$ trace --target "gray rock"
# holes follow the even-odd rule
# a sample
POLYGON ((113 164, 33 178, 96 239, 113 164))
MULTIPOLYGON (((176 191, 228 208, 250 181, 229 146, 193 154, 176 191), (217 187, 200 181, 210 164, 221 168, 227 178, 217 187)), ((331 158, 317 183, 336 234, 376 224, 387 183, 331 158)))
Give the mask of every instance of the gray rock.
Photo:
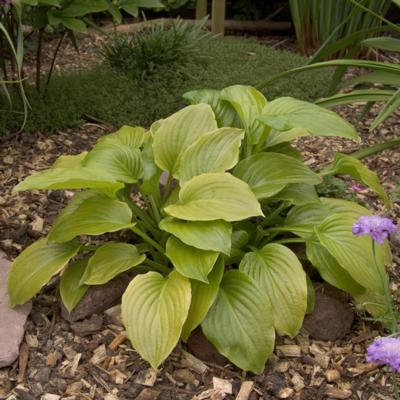
POLYGON ((350 332, 354 319, 354 315, 351 307, 348 302, 348 296, 343 292, 325 283, 316 286, 315 308, 313 312, 305 317, 303 325, 303 329, 313 338, 319 340, 333 341, 344 338, 350 332))
POLYGON ((11 365, 18 357, 19 353, 19 347, 23 339, 24 335, 27 318, 32 308, 31 301, 21 306, 18 306, 12 309, 9 304, 9 298, 7 288, 8 273, 11 265, 9 261, 4 258, 4 254, 0 252, 0 368, 11 365))
POLYGON ((101 313, 120 302, 123 293, 131 280, 129 276, 123 274, 103 285, 95 285, 90 287, 81 301, 71 313, 61 304, 61 313, 63 318, 72 322, 81 320, 90 317, 94 314, 101 313))

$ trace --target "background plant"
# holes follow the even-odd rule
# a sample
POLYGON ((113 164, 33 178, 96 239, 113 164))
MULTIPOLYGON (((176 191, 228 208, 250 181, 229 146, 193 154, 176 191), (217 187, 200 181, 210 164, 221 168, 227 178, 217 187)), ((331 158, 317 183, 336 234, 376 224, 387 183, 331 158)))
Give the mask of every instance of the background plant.
MULTIPOLYGON (((72 311, 90 285, 102 284, 127 270, 133 278, 122 299, 122 316, 133 347, 156 369, 170 353, 180 338, 186 341, 192 330, 201 325, 203 332, 219 351, 242 369, 260 373, 274 346, 275 333, 296 336, 307 309, 312 309, 312 291, 299 259, 290 247, 292 243, 303 244, 307 258, 327 282, 350 293, 375 316, 384 316, 388 308, 384 295, 386 289, 378 277, 369 237, 355 238, 350 230, 357 217, 371 213, 357 203, 331 198, 319 198, 315 189, 323 176, 346 174, 355 177, 378 193, 386 204, 391 205, 376 176, 357 159, 338 153, 333 162, 321 171, 315 173, 303 163, 301 155, 289 142, 297 137, 306 135, 337 136, 358 141, 358 136, 353 127, 334 113, 315 105, 288 97, 279 98, 270 102, 253 87, 234 85, 220 91, 207 89, 189 92, 184 97, 193 104, 164 119, 154 122, 149 131, 139 127, 122 127, 119 131, 101 138, 91 151, 72 156, 61 156, 51 168, 28 177, 16 187, 16 191, 32 189, 81 189, 58 217, 47 236, 25 249, 12 265, 8 283, 11 305, 22 304, 36 294, 53 276, 63 271, 60 286, 61 296, 66 308, 72 311), (94 246, 81 235, 98 235, 129 229, 134 235, 132 243, 112 242, 94 246), (131 199, 133 192, 140 194, 142 207, 131 199), (167 179, 160 187, 161 175, 167 179)), ((386 243, 376 249, 379 268, 384 268, 391 260, 389 247, 386 243)))
POLYGON ((115 36, 111 44, 105 44, 102 53, 107 63, 113 68, 129 76, 142 78, 148 75, 155 73, 163 66, 168 66, 172 69, 181 69, 189 63, 193 63, 200 62, 205 56, 200 50, 198 43, 210 37, 210 34, 204 30, 206 19, 195 24, 189 24, 179 19, 167 26, 163 23, 158 25, 153 25, 138 32, 124 36, 115 36))
MULTIPOLYGON (((166 117, 184 106, 182 93, 203 87, 218 89, 237 83, 244 84, 251 84, 264 78, 266 68, 272 76, 285 69, 305 64, 305 58, 291 52, 273 49, 258 43, 253 39, 237 38, 216 38, 199 42, 199 53, 201 62, 191 62, 178 68, 171 68, 167 65, 158 67, 156 72, 147 77, 142 78, 139 70, 127 76, 118 70, 103 66, 79 72, 73 72, 54 75, 47 90, 47 96, 41 96, 28 82, 25 86, 32 107, 24 131, 29 132, 43 131, 52 132, 82 125, 91 116, 116 126, 127 125, 140 125, 148 127, 155 120, 166 117)), ((322 70, 303 74, 286 79, 284 78, 269 86, 265 91, 270 99, 284 95, 306 100, 312 100, 327 94, 326 83, 330 75, 329 71, 322 70)), ((19 128, 23 118, 20 114, 0 113, 0 133, 13 132, 19 128)), ((11 93, 15 107, 21 107, 17 96, 11 93)), ((7 100, 0 95, 0 101, 7 107, 7 100)))
MULTIPOLYGON (((347 39, 345 45, 337 49, 335 53, 331 54, 332 57, 345 57, 350 54, 354 57, 360 53, 361 49, 356 34, 363 32, 365 38, 380 29, 382 23, 381 19, 374 15, 365 11, 354 2, 350 0, 326 0, 322 2, 317 0, 290 0, 289 2, 297 39, 299 50, 305 55, 310 55, 323 44, 330 44, 339 40, 347 39)), ((391 4, 391 0, 364 0, 359 2, 378 15, 385 15, 391 4)))
MULTIPOLYGON (((352 59, 360 49, 364 48, 400 52, 400 40, 393 37, 384 36, 369 38, 369 34, 387 31, 400 32, 399 25, 390 22, 377 13, 372 4, 378 5, 379 1, 366 4, 351 0, 352 5, 366 16, 380 22, 375 28, 356 30, 353 33, 335 40, 335 35, 328 37, 320 48, 309 61, 309 65, 291 70, 263 82, 256 86, 260 88, 267 85, 272 81, 283 76, 308 70, 329 67, 336 67, 336 71, 331 80, 330 89, 332 93, 342 88, 355 85, 355 89, 342 93, 338 93, 330 97, 318 100, 316 103, 325 107, 329 107, 356 102, 365 102, 366 105, 361 115, 365 115, 377 101, 384 101, 385 104, 371 125, 370 130, 374 129, 400 107, 400 69, 399 64, 375 61, 368 61, 352 59), (341 82, 348 67, 366 68, 368 72, 364 73, 341 82), (324 59, 338 55, 346 57, 340 60, 319 62, 324 59), (350 45, 352 50, 348 51, 350 45)), ((398 145, 400 141, 397 139, 391 142, 392 146, 398 145)), ((393 2, 398 6, 398 2, 393 2)))

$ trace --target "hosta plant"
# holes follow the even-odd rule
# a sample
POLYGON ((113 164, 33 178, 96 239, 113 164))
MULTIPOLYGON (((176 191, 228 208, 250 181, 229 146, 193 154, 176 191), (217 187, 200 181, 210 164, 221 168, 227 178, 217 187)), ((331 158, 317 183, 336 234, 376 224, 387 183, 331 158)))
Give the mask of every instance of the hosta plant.
MULTIPOLYGON (((221 91, 203 90, 187 93, 184 97, 192 104, 167 118, 155 122, 150 129, 124 126, 119 131, 102 137, 91 151, 75 155, 61 156, 50 169, 36 173, 19 184, 14 191, 33 189, 79 189, 68 206, 59 215, 47 236, 25 249, 13 263, 9 279, 9 292, 12 305, 22 304, 34 296, 55 274, 60 274, 60 294, 65 305, 70 311, 77 305, 89 286, 104 284, 119 274, 128 274, 133 278, 122 298, 122 317, 132 345, 155 369, 165 360, 180 339, 186 341, 194 329, 200 326, 206 336, 222 354, 242 369, 260 373, 274 348, 275 333, 292 337, 298 333, 306 312, 312 309, 313 288, 308 273, 317 271, 325 281, 351 294, 358 303, 376 316, 385 315, 387 308, 383 295, 384 291, 375 266, 369 237, 354 237, 351 228, 357 217, 371 213, 356 203, 334 198, 319 198, 315 189, 324 175, 349 174, 371 187, 388 205, 390 203, 376 176, 359 161, 343 154, 337 154, 332 164, 319 171, 313 171, 303 163, 301 155, 289 142, 297 137, 307 135, 338 136, 352 140, 359 140, 353 127, 334 113, 318 106, 287 97, 268 102, 258 90, 245 86, 231 86, 221 91), (132 231, 132 241, 119 242, 115 231, 132 231), (101 235, 112 232, 112 241, 90 240, 89 236, 101 235)), ((377 257, 380 268, 385 268, 391 258, 388 244, 379 247, 377 257)))

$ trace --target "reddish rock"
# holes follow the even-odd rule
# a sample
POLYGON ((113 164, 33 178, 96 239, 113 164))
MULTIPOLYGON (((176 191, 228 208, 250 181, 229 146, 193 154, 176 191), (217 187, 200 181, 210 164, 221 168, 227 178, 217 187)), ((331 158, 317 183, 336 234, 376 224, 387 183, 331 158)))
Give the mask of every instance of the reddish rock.
POLYGON ((95 285, 90 287, 81 301, 70 314, 61 302, 61 313, 63 318, 72 322, 82 320, 86 318, 90 318, 93 314, 101 313, 120 302, 122 295, 129 284, 131 279, 129 276, 123 274, 103 285, 95 285))
POLYGON ((0 252, 0 368, 11 365, 18 357, 19 353, 19 347, 23 339, 25 330, 25 325, 32 306, 31 301, 21 306, 18 306, 13 309, 9 306, 9 298, 7 288, 8 273, 11 265, 9 261, 5 259, 3 254, 0 252))
POLYGON ((303 325, 303 329, 309 333, 312 338, 319 340, 333 341, 344 338, 350 332, 354 319, 354 315, 351 307, 348 301, 348 296, 343 292, 325 283, 316 286, 315 308, 313 312, 305 317, 303 325))
POLYGON ((194 356, 203 361, 220 365, 222 366, 228 364, 229 362, 224 356, 220 354, 217 350, 208 340, 203 333, 199 327, 193 331, 188 340, 187 345, 188 349, 194 356))

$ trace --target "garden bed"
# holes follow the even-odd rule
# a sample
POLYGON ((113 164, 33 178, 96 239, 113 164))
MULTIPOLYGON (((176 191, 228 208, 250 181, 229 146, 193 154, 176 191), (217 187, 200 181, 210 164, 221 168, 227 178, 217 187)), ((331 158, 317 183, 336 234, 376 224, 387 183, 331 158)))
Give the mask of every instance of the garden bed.
MULTIPOLYGON (((213 388, 213 378, 222 378, 232 383, 234 394, 225 397, 234 399, 243 381, 255 382, 250 399, 288 398, 305 399, 344 398, 357 399, 392 399, 389 376, 382 369, 365 361, 366 347, 377 334, 378 327, 357 317, 351 333, 342 340, 334 342, 315 341, 303 334, 293 339, 279 338, 275 354, 268 362, 264 373, 259 376, 245 375, 230 365, 224 366, 207 363, 207 372, 200 373, 190 368, 182 346, 178 347, 165 363, 155 382, 152 382, 151 371, 147 383, 154 386, 142 386, 148 367, 131 348, 128 340, 115 347, 114 339, 119 337, 123 328, 102 314, 98 316, 94 329, 85 336, 61 317, 57 293, 52 285, 34 300, 33 310, 28 321, 24 351, 29 353, 29 359, 23 373, 18 365, 0 371, 0 398, 7 398, 7 394, 19 383, 29 391, 30 397, 20 387, 17 391, 21 399, 35 399, 47 393, 78 399, 134 399, 146 388, 140 399, 193 399, 209 398, 200 394, 213 388), (106 358, 97 363, 93 356, 100 353, 106 358)), ((50 194, 35 191, 11 195, 11 189, 19 180, 34 171, 46 168, 61 154, 75 154, 91 147, 97 138, 109 131, 110 127, 88 123, 79 128, 63 131, 52 135, 34 134, 21 136, 12 142, 7 138, 1 139, 0 156, 2 163, 1 183, 2 187, 0 227, 0 246, 11 260, 24 248, 45 233, 60 209, 64 207, 71 193, 55 191, 50 194)), ((296 142, 311 167, 329 162, 334 151, 353 152, 358 146, 342 139, 321 138, 304 138, 296 142)), ((367 164, 378 173, 386 189, 391 193, 400 177, 400 156, 398 150, 390 150, 366 159, 367 164)), ((357 124, 365 146, 398 136, 395 115, 371 135, 367 130, 367 123, 357 124)), ((380 212, 381 205, 370 191, 355 194, 380 212)), ((341 113, 354 123, 357 107, 343 107, 341 113)), ((397 221, 400 216, 400 204, 396 202, 391 214, 397 221)), ((400 285, 398 274, 393 274, 393 286, 400 285)), ((392 270, 397 270, 399 257, 395 255, 396 264, 392 270)), ((349 191, 352 182, 348 180, 349 191)))
MULTIPOLYGON (((33 302, 33 310, 28 320, 25 340, 21 349, 20 360, 11 367, 0 370, 0 398, 11 398, 13 392, 21 399, 40 399, 55 400, 59 398, 120 400, 137 398, 141 400, 192 399, 223 399, 215 388, 221 383, 218 379, 228 380, 227 391, 232 384, 232 394, 226 394, 226 399, 235 399, 244 381, 254 388, 249 396, 237 399, 249 400, 282 398, 299 399, 393 399, 393 392, 389 375, 384 369, 365 361, 366 348, 379 331, 379 325, 364 320, 358 314, 351 331, 344 339, 332 342, 313 340, 304 332, 294 339, 278 338, 275 352, 261 375, 246 374, 229 364, 216 365, 210 360, 203 365, 187 355, 185 345, 179 345, 163 365, 157 377, 132 349, 118 321, 103 313, 96 314, 86 328, 64 320, 60 311, 58 295, 54 284, 49 284, 33 302)), ((147 113, 142 119, 132 119, 126 114, 107 114, 107 102, 103 100, 98 115, 89 107, 91 100, 100 96, 99 92, 87 96, 85 113, 76 114, 66 123, 63 116, 51 115, 51 106, 61 90, 65 100, 87 80, 71 74, 71 78, 55 78, 53 97, 32 113, 32 118, 38 125, 27 125, 32 133, 0 138, 0 183, 3 189, 0 199, 0 247, 11 261, 27 246, 47 233, 55 217, 71 198, 73 192, 53 191, 49 193, 36 191, 11 194, 12 187, 32 172, 48 168, 60 154, 74 154, 90 149, 97 139, 122 123, 136 123, 146 125, 155 118, 171 113, 183 104, 176 93, 204 86, 204 76, 199 76, 196 86, 177 88, 172 106, 161 112, 153 107, 161 101, 156 97, 153 105, 146 103, 147 113), (48 134, 48 126, 57 133, 48 134)), ((263 52, 261 45, 243 39, 239 47, 231 38, 224 41, 224 53, 209 75, 209 87, 222 87, 232 83, 254 84, 255 75, 261 74, 263 64, 273 53, 263 52), (232 64, 232 73, 221 82, 222 74, 216 75, 223 62, 232 64), (246 60, 237 68, 234 57, 246 60)), ((359 146, 349 140, 320 138, 300 138, 296 143, 310 167, 318 167, 330 162, 335 151, 347 153, 357 150, 359 146)), ((366 164, 378 174, 386 190, 393 195, 395 202, 390 214, 397 222, 400 217, 399 193, 395 198, 396 183, 400 180, 400 152, 396 148, 365 159, 366 164)), ((368 127, 376 112, 375 108, 362 123, 356 122, 360 106, 346 106, 339 110, 342 116, 356 125, 361 135, 363 147, 399 137, 398 114, 394 114, 372 133, 368 133, 368 127)), ((302 91, 305 99, 322 94, 324 74, 320 74, 311 89, 309 80, 296 79, 272 90, 271 98, 282 94, 297 95, 291 90, 302 91)), ((93 68, 99 60, 91 48, 84 40, 81 61, 75 64, 70 61, 76 58, 71 47, 64 46, 59 66, 70 71, 93 68)), ((373 210, 384 213, 383 206, 370 190, 352 191, 353 180, 344 180, 344 191, 335 196, 355 195, 373 210)), ((400 248, 394 248, 394 264, 391 269, 393 293, 400 285, 400 248)), ((95 72, 96 80, 79 92, 81 96, 106 77, 95 72)), ((69 109, 82 108, 82 103, 74 103, 69 109)), ((281 66, 288 67, 289 53, 281 66)), ((222 48, 216 48, 212 51, 221 52, 222 48)))

